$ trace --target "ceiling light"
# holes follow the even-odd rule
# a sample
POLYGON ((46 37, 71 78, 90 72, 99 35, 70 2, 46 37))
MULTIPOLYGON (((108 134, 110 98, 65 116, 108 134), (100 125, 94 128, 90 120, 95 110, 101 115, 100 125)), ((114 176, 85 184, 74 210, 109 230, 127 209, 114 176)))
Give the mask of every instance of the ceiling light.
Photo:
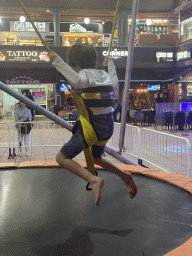
POLYGON ((45 10, 49 13, 51 11, 49 10, 45 10))
POLYGON ((25 16, 20 16, 20 22, 25 22, 26 20, 25 16))
POLYGON ((152 24, 152 20, 151 19, 147 19, 146 22, 147 25, 151 25, 152 24))
POLYGON ((163 20, 153 20, 153 22, 163 22, 163 20))
POLYGON ((85 24, 89 24, 90 23, 90 19, 89 18, 85 18, 84 21, 85 24))

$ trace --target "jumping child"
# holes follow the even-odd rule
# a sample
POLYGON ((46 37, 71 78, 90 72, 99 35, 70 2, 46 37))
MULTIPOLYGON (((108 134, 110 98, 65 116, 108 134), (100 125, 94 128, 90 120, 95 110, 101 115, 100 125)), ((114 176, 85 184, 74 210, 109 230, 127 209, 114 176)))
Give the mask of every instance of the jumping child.
MULTIPOLYGON (((113 61, 107 56, 105 60, 108 62, 108 73, 102 70, 96 70, 97 55, 94 47, 88 44, 76 43, 68 50, 67 60, 68 64, 63 61, 57 54, 53 52, 49 54, 52 63, 62 75, 66 78, 68 82, 75 90, 79 90, 83 93, 92 93, 96 95, 100 94, 100 98, 85 100, 85 104, 89 113, 90 122, 99 140, 107 140, 112 136, 114 127, 112 95, 113 95, 113 91, 116 91, 118 87, 118 80, 115 67, 113 61)), ((87 147, 80 129, 76 129, 78 130, 73 134, 71 138, 61 149, 56 158, 57 163, 62 167, 63 167, 87 181, 92 187, 95 197, 96 206, 98 206, 101 198, 101 191, 104 181, 101 177, 95 176, 85 169, 82 166, 72 159, 82 152, 87 147)), ((93 145, 92 148, 94 163, 118 175, 124 182, 128 189, 129 194, 131 198, 136 197, 137 189, 131 174, 124 171, 108 160, 102 157, 105 146, 99 146, 93 145)))

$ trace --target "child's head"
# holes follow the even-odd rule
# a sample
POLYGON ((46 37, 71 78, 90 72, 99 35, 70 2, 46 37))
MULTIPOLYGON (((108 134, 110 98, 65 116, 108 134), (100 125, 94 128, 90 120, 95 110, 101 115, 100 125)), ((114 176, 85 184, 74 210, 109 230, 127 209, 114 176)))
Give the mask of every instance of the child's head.
POLYGON ((97 54, 94 47, 92 45, 80 43, 78 42, 79 43, 75 43, 69 50, 67 56, 68 60, 68 64, 72 67, 74 67, 74 68, 78 66, 82 69, 96 69, 97 55, 97 54))

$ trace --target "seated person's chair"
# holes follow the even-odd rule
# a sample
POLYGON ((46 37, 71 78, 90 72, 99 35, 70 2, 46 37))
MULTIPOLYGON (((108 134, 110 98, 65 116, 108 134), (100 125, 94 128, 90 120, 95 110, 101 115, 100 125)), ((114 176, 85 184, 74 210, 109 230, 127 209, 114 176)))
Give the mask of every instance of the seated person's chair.
POLYGON ((134 118, 135 121, 134 124, 137 124, 137 122, 141 122, 141 125, 143 120, 144 114, 143 116, 143 111, 139 110, 135 113, 134 118))
POLYGON ((163 113, 164 119, 164 125, 167 126, 168 126, 168 131, 169 129, 169 125, 171 125, 171 129, 172 131, 173 119, 173 112, 171 111, 167 111, 169 112, 165 112, 163 113))
POLYGON ((146 118, 147 120, 146 121, 148 122, 148 126, 149 125, 155 122, 154 118, 155 120, 155 111, 151 110, 149 111, 147 111, 146 114, 146 118))
POLYGON ((178 126, 178 130, 183 130, 184 129, 185 121, 185 112, 183 111, 179 111, 176 113, 175 120, 175 125, 178 126))
POLYGON ((69 119, 70 121, 77 120, 79 117, 79 113, 78 109, 72 109, 72 113, 69 115, 69 119))

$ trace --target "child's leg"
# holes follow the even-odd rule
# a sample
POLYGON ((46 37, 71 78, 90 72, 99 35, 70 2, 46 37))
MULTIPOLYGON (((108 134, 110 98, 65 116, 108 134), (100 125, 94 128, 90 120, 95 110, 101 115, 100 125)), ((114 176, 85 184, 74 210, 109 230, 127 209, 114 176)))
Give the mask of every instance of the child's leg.
POLYGON ((74 160, 67 158, 60 152, 59 152, 56 157, 56 160, 57 162, 60 166, 65 168, 75 174, 87 181, 87 182, 91 184, 93 191, 95 195, 95 202, 98 207, 100 201, 101 195, 101 190, 104 182, 102 178, 98 177, 97 177, 93 175, 76 162, 74 160))
POLYGON ((94 163, 101 166, 106 169, 114 173, 120 177, 125 183, 126 187, 127 186, 129 194, 131 198, 135 197, 137 193, 137 188, 135 183, 133 179, 131 174, 127 172, 125 172, 120 168, 114 164, 110 161, 105 158, 101 157, 99 158, 94 158, 94 163))

